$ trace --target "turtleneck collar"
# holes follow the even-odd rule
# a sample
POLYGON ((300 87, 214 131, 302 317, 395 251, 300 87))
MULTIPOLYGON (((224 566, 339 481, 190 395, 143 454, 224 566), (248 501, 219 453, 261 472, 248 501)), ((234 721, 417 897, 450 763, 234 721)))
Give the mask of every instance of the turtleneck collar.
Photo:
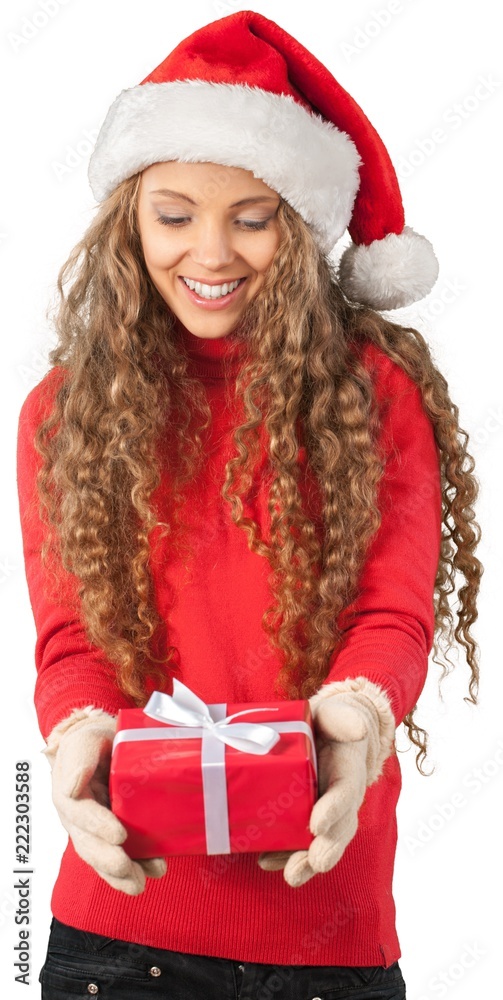
POLYGON ((227 378, 236 376, 247 353, 247 346, 246 341, 237 338, 232 330, 228 335, 217 338, 211 338, 199 337, 193 334, 176 318, 174 328, 174 334, 184 346, 188 356, 190 374, 203 377, 218 378, 227 378))

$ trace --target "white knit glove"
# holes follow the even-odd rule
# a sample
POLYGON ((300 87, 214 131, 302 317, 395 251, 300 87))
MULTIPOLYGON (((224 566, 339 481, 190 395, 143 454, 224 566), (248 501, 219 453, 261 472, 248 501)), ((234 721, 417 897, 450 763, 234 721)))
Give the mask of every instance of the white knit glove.
POLYGON ((109 807, 108 784, 112 745, 116 730, 116 718, 103 710, 90 705, 81 709, 76 709, 53 729, 47 740, 47 747, 42 751, 48 757, 52 772, 52 797, 62 823, 72 840, 76 853, 113 887, 131 895, 137 895, 145 889, 146 876, 161 877, 167 871, 166 860, 162 858, 131 860, 121 845, 127 837, 126 829, 109 807))
POLYGON ((323 873, 333 868, 356 833, 358 825, 358 812, 364 798, 366 788, 374 782, 381 773, 383 764, 393 748, 395 722, 390 703, 383 690, 364 677, 326 684, 310 700, 317 747, 319 797, 313 808, 310 819, 310 829, 315 837, 307 850, 284 852, 265 852, 259 855, 258 863, 266 872, 284 868, 284 879, 293 887, 300 886, 317 873, 323 873))

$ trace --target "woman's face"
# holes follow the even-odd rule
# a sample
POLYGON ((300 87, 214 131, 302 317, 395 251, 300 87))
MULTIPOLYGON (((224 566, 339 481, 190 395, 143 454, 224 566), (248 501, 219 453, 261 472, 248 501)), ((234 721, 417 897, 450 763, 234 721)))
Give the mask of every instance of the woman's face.
POLYGON ((227 335, 235 328, 247 306, 260 288, 280 241, 277 213, 280 196, 248 170, 209 163, 185 163, 170 161, 154 164, 143 171, 139 188, 138 225, 146 266, 152 281, 172 311, 190 332, 201 338, 219 338, 227 335))

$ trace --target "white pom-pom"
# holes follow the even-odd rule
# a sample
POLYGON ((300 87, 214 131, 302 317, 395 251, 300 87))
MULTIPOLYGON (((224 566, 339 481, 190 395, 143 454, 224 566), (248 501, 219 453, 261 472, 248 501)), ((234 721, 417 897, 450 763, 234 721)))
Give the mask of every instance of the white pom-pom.
POLYGON ((405 226, 401 234, 390 233, 382 239, 373 241, 370 245, 351 244, 343 253, 339 264, 338 275, 339 283, 347 298, 376 309, 396 309, 420 300, 430 292, 438 277, 439 265, 431 243, 423 236, 415 232, 412 228, 405 226))

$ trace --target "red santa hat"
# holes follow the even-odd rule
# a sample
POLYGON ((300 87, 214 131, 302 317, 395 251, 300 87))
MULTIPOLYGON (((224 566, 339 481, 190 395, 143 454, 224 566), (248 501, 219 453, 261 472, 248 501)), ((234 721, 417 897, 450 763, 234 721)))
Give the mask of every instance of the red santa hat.
POLYGON ((438 276, 438 262, 429 241, 404 224, 404 213, 397 177, 385 146, 363 111, 318 59, 276 23, 253 11, 239 11, 200 28, 181 42, 139 85, 123 90, 111 105, 100 131, 89 163, 89 179, 96 201, 104 200, 122 180, 160 161, 211 162, 248 169, 284 198, 312 229, 319 247, 328 254, 347 229, 353 241, 340 257, 338 280, 348 298, 377 309, 394 309, 421 299, 431 290, 438 276))

